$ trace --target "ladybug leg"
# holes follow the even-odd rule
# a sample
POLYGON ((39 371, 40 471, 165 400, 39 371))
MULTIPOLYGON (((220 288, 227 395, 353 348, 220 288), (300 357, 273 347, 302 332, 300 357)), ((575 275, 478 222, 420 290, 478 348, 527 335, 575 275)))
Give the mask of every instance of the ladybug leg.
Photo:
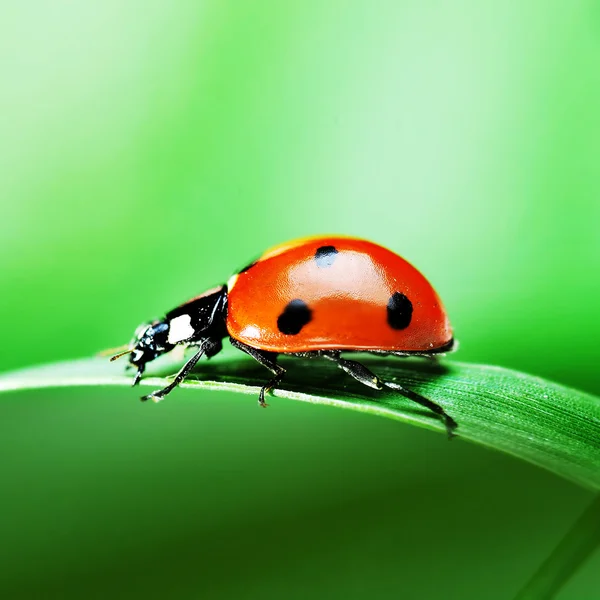
POLYGON ((284 368, 279 365, 278 366, 275 362, 274 369, 269 369, 276 374, 274 376, 266 385, 264 385, 261 389, 259 393, 259 405, 265 409, 268 405, 265 401, 265 394, 269 392, 278 386, 286 372, 284 368))
POLYGON ((337 363, 340 368, 360 382, 370 387, 381 390, 385 386, 398 392, 407 398, 427 408, 439 416, 444 422, 448 436, 450 439, 455 435, 454 431, 458 426, 455 420, 447 414, 441 406, 413 391, 393 382, 383 381, 362 364, 356 361, 341 358, 338 353, 323 353, 322 356, 337 363))
POLYGON ((153 392, 145 396, 141 397, 141 401, 153 400, 157 402, 161 400, 184 380, 205 352, 205 348, 202 345, 199 350, 188 361, 181 369, 170 384, 159 390, 153 392))
POLYGON ((269 370, 274 376, 270 381, 261 388, 259 395, 259 405, 264 408, 268 406, 265 400, 265 394, 279 385, 286 372, 284 368, 277 364, 277 353, 263 351, 244 344, 233 338, 230 338, 232 346, 244 352, 253 358, 258 362, 269 370))
POLYGON ((456 435, 454 432, 458 426, 455 420, 449 415, 445 411, 441 406, 413 391, 393 382, 384 382, 385 386, 397 391, 407 398, 427 408, 439 416, 444 422, 449 440, 456 435))
MULTIPOLYGON (((132 387, 138 385, 141 378, 145 369, 145 363, 144 363, 139 364, 139 365, 132 384, 132 387)), ((129 364, 128 367, 130 366, 129 364)))
POLYGON ((373 373, 366 367, 357 361, 345 359, 340 357, 339 353, 323 353, 322 356, 334 362, 345 372, 366 386, 379 390, 383 389, 384 383, 378 376, 373 373))
MULTIPOLYGON (((222 342, 218 339, 205 338, 199 342, 199 349, 188 361, 181 369, 170 384, 164 388, 153 392, 141 398, 142 401, 153 400, 157 402, 161 400, 184 380, 188 375, 201 357, 205 354, 209 358, 217 354, 222 348, 222 342)), ((141 372, 139 370, 134 381, 134 386, 139 380, 138 375, 141 376, 141 372)))

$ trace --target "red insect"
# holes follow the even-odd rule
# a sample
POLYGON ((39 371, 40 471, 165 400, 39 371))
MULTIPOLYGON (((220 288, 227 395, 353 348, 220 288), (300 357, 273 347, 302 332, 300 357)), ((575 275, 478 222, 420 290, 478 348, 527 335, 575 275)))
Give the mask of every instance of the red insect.
POLYGON ((221 351, 223 338, 229 337, 233 346, 247 353, 272 372, 273 378, 260 390, 259 405, 265 406, 265 394, 281 382, 286 370, 277 363, 278 355, 320 357, 334 362, 347 373, 365 385, 377 389, 388 387, 427 407, 443 418, 449 434, 457 427, 456 422, 437 404, 396 383, 383 381, 358 361, 343 358, 341 354, 356 351, 403 356, 430 356, 451 351, 455 345, 448 317, 437 294, 424 276, 404 259, 389 250, 368 241, 349 237, 324 236, 297 240, 270 249, 257 260, 230 278, 226 285, 210 290, 167 313, 165 318, 140 326, 129 348, 114 358, 130 353, 130 363, 138 368, 133 385, 139 382, 147 363, 179 344, 196 347, 197 351, 176 376, 170 385, 143 398, 159 400, 180 383, 203 355, 210 357, 221 351))

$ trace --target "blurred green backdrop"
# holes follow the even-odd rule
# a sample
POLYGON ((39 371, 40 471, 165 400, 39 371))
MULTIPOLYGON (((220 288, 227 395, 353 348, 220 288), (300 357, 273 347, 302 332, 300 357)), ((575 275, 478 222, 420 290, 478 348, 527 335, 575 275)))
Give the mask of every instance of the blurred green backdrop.
MULTIPOLYGON (((216 284, 271 244, 314 233, 337 232, 368 237, 404 255, 429 277, 445 301, 461 344, 459 360, 505 365, 600 394, 598 373, 600 238, 600 11, 593 1, 516 3, 384 1, 129 1, 8 3, 0 3, 0 305, 3 322, 2 369, 87 355, 127 341, 137 324, 216 284)), ((67 390, 3 396, 0 409, 0 588, 12 598, 53 597, 307 598, 507 598, 519 588, 590 499, 590 493, 512 459, 386 420, 279 400, 264 412, 245 396, 180 391, 160 407, 141 405, 132 390, 67 390)), ((600 584, 598 555, 565 589, 561 599, 596 598, 600 584)))

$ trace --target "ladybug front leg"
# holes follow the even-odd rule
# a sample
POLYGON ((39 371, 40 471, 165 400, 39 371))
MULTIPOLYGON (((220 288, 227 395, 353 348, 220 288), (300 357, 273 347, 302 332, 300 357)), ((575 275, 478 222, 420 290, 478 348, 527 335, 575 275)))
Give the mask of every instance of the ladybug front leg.
POLYGON ((264 408, 268 406, 265 400, 265 394, 277 387, 283 378, 286 372, 284 368, 277 364, 277 354, 272 352, 263 351, 244 344, 233 338, 230 339, 232 346, 248 354, 273 373, 274 377, 266 384, 261 389, 259 395, 259 405, 264 408))
POLYGON ((171 383, 165 387, 159 390, 157 390, 145 396, 141 397, 142 401, 152 400, 156 402, 160 401, 184 380, 205 352, 205 348, 201 347, 185 364, 177 374, 171 383))
POLYGON ((385 386, 398 392, 407 398, 427 408, 439 416, 444 422, 448 436, 450 439, 455 435, 454 431, 458 426, 455 420, 447 414, 441 406, 413 391, 404 387, 397 383, 382 380, 359 362, 341 358, 338 352, 325 352, 320 355, 329 360, 337 363, 340 368, 357 380, 367 386, 380 390, 385 386))

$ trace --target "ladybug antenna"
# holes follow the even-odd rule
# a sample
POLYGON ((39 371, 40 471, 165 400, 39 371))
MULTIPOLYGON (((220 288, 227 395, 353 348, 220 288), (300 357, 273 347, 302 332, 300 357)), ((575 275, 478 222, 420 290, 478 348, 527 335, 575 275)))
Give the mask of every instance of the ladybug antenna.
POLYGON ((133 352, 133 348, 130 348, 129 343, 121 346, 104 350, 98 353, 97 356, 109 356, 114 355, 110 359, 111 361, 115 360, 128 353, 133 352))
POLYGON ((134 350, 133 348, 129 348, 116 354, 111 357, 110 360, 112 362, 118 359, 127 354, 131 354, 134 350))

